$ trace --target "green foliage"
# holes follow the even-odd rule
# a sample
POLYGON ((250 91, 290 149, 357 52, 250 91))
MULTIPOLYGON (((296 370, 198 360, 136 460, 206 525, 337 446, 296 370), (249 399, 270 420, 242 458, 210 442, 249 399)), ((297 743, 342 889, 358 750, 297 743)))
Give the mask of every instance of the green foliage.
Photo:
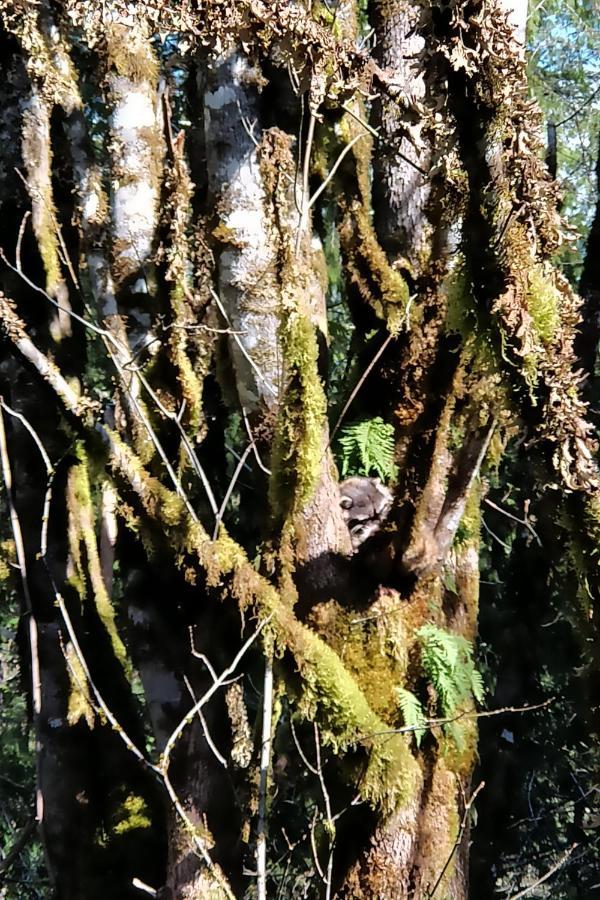
POLYGON ((380 416, 350 424, 344 428, 338 441, 338 461, 342 476, 355 475, 368 476, 374 473, 387 482, 396 476, 396 467, 394 463, 394 430, 392 425, 384 422, 380 416))
POLYGON ((410 727, 414 727, 414 736, 417 747, 420 747, 422 739, 427 729, 427 720, 420 702, 412 692, 405 688, 397 686, 396 691, 405 726, 410 727))
POLYGON ((426 674, 436 691, 440 712, 445 716, 452 716, 460 706, 473 697, 479 702, 483 701, 484 692, 482 679, 473 661, 473 651, 471 643, 462 636, 450 633, 431 624, 427 624, 421 627, 417 632, 421 650, 421 661, 426 674))
POLYGON ((528 19, 528 42, 529 46, 528 81, 547 122, 555 124, 557 139, 557 176, 563 197, 561 212, 575 233, 576 241, 565 241, 559 253, 559 261, 564 274, 575 284, 580 276, 585 238, 595 204, 595 180, 594 168, 597 155, 600 94, 597 89, 600 72, 600 31, 597 27, 597 4, 592 0, 549 0, 534 6, 528 19))

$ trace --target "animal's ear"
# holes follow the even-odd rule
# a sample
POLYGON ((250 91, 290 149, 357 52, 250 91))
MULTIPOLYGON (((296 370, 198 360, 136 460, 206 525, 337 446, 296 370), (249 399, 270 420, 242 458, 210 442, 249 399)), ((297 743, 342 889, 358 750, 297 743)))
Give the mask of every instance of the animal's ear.
POLYGON ((374 477, 370 478, 371 483, 376 487, 379 487, 381 484, 381 478, 379 477, 374 477))
POLYGON ((342 495, 340 499, 340 504, 343 509, 347 509, 353 506, 353 499, 347 495, 342 495))

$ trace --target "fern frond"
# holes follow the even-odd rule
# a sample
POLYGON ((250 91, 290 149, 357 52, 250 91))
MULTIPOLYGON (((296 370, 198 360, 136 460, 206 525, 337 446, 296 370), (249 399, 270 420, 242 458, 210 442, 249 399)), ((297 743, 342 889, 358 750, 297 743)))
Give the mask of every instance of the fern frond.
POLYGON ((410 691, 402 687, 396 687, 396 691, 405 726, 410 727, 414 727, 414 737, 418 748, 427 729, 427 720, 420 702, 416 696, 410 691))
POLYGON ((417 633, 421 649, 421 662, 426 675, 436 690, 440 711, 445 716, 451 716, 460 705, 472 697, 479 702, 483 702, 484 692, 483 681, 474 664, 472 646, 470 642, 460 635, 456 635, 430 624, 421 627, 417 633))
POLYGON ((350 424, 342 429, 337 448, 338 461, 342 476, 354 475, 367 476, 375 474, 385 481, 393 479, 396 474, 396 467, 394 463, 394 430, 392 425, 383 421, 382 417, 375 417, 350 424))

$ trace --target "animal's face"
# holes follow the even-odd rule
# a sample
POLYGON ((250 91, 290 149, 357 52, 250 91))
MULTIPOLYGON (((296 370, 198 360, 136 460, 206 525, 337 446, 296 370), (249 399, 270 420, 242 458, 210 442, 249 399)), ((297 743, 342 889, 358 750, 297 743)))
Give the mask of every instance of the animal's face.
POLYGON ((372 478, 355 476, 347 479, 340 484, 340 501, 344 518, 348 525, 351 535, 353 547, 356 549, 361 543, 378 530, 390 511, 393 499, 391 492, 381 482, 379 478, 372 478))

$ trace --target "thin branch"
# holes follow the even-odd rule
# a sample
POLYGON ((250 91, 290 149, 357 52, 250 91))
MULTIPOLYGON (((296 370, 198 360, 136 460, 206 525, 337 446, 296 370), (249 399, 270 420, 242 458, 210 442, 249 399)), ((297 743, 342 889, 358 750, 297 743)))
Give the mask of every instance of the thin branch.
POLYGON ((542 703, 522 706, 521 707, 511 706, 503 707, 495 710, 481 711, 462 711, 455 716, 442 718, 426 719, 422 724, 402 726, 398 728, 362 735, 357 738, 358 741, 367 741, 377 737, 389 736, 397 734, 411 733, 425 728, 440 727, 464 719, 472 719, 487 718, 510 713, 522 713, 536 711, 552 704, 556 698, 552 697, 542 703))
POLYGON ((39 656, 39 639, 37 621, 34 614, 29 587, 25 548, 18 514, 14 502, 12 473, 2 410, 9 409, 0 397, 1 406, 0 413, 0 458, 3 477, 9 508, 9 512, 21 582, 24 602, 28 620, 28 633, 31 673, 32 704, 36 746, 36 818, 42 829, 42 837, 44 837, 43 827, 44 815, 44 799, 41 786, 40 765, 40 720, 42 701, 42 693, 41 670, 39 656))
POLYGON ((239 460, 228 486, 227 490, 222 503, 216 515, 216 519, 213 534, 213 541, 217 538, 221 521, 230 498, 238 478, 254 443, 247 446, 239 460))
POLYGON ((481 781, 472 794, 465 806, 459 829, 455 842, 445 863, 432 889, 428 894, 428 898, 433 898, 434 894, 441 883, 445 873, 461 843, 467 823, 470 811, 475 801, 477 796, 485 786, 485 782, 481 781))
POLYGON ((267 817, 266 813, 268 781, 268 776, 271 760, 272 725, 273 703, 273 662, 271 653, 267 650, 265 656, 265 665, 262 716, 262 739, 260 759, 260 772, 258 806, 258 828, 256 846, 257 894, 258 900, 266 900, 267 896, 266 883, 266 847, 267 817))
POLYGON ((6 873, 16 861, 29 842, 36 828, 36 816, 32 815, 18 833, 12 846, 0 861, 0 874, 6 873))
POLYGON ((556 128, 560 127, 573 119, 583 111, 595 98, 600 92, 600 84, 586 99, 577 109, 568 116, 559 122, 554 124, 556 128))
POLYGON ((150 886, 146 884, 136 877, 132 878, 132 886, 143 892, 152 896, 158 896, 158 891, 150 886))
POLYGON ((236 669, 245 654, 260 634, 263 629, 272 617, 272 613, 261 622, 251 636, 244 643, 230 664, 213 683, 212 685, 184 716, 172 732, 166 743, 161 759, 160 768, 161 772, 166 773, 169 766, 171 753, 185 728, 195 717, 199 709, 203 707, 236 669))
POLYGON ((304 154, 302 179, 300 213, 296 237, 295 252, 297 256, 298 254, 303 233, 307 223, 310 206, 309 201, 309 185, 310 163, 316 120, 316 112, 311 108, 304 154))
POLYGON ((318 724, 314 722, 315 746, 317 771, 325 806, 326 816, 325 829, 329 842, 329 849, 326 875, 323 879, 326 887, 325 894, 325 900, 331 900, 333 857, 336 836, 334 820, 332 814, 330 800, 323 775, 321 759, 321 750, 318 724))
MULTIPOLYGON (((227 761, 217 748, 212 738, 205 718, 201 709, 198 709, 198 717, 201 724, 206 741, 218 761, 224 768, 228 769, 227 761)), ((192 700, 196 703, 197 699, 189 678, 184 673, 183 678, 192 700)))
POLYGON ((487 505, 494 509, 508 518, 516 522, 525 526, 531 533, 541 548, 543 546, 540 538, 527 517, 521 519, 508 511, 499 506, 488 498, 485 498, 484 501, 487 505))
POLYGON ((526 888, 510 896, 507 900, 517 900, 531 893, 534 889, 554 875, 567 861, 572 854, 579 845, 574 842, 567 850, 553 867, 552 867, 542 876, 526 888))
POLYGON ((308 203, 308 209, 310 210, 327 187, 341 164, 345 157, 359 140, 365 137, 365 131, 355 136, 344 148, 340 153, 338 157, 320 186, 315 191, 308 203))
POLYGON ((348 410, 365 381, 368 376, 394 337, 394 334, 389 334, 374 356, 356 385, 343 408, 331 433, 328 446, 332 443, 339 428, 348 410))
POLYGON ((490 536, 499 544, 509 553, 511 552, 510 546, 501 539, 496 533, 491 530, 485 521, 485 519, 481 516, 481 523, 490 536))
POLYGON ((247 433, 250 440, 255 458, 260 469, 269 476, 272 474, 270 469, 267 468, 263 463, 260 457, 254 436, 252 432, 246 408, 242 406, 242 416, 247 433))

